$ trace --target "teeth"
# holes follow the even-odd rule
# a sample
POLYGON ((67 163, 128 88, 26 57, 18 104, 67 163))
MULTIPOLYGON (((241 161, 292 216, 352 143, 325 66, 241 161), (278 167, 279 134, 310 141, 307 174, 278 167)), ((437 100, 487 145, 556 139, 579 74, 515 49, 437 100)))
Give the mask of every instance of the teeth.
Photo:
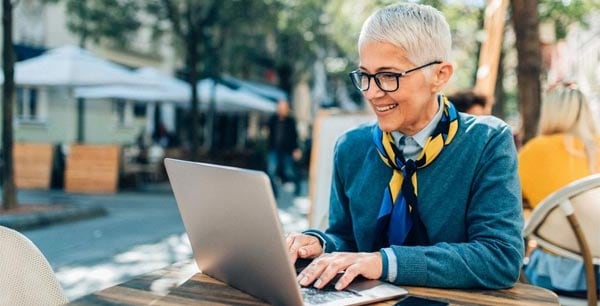
POLYGON ((381 112, 385 111, 390 110, 398 106, 398 104, 391 104, 393 105, 383 106, 379 106, 381 107, 376 106, 375 109, 380 112, 381 112))

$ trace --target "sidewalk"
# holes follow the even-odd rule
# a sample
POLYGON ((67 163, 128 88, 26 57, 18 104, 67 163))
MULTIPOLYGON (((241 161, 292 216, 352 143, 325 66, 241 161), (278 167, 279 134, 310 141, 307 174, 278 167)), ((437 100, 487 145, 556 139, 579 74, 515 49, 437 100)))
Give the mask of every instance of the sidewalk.
MULTIPOLYGON (((177 209, 175 201, 168 183, 141 186, 138 190, 121 192, 113 195, 87 195, 66 193, 61 190, 39 191, 20 191, 18 196, 21 203, 49 203, 72 204, 84 209, 91 207, 100 207, 106 211, 106 215, 94 218, 65 223, 59 223, 22 232, 37 245, 53 267, 60 282, 70 300, 107 287, 120 283, 137 275, 152 271, 182 260, 192 258, 191 249, 177 209)), ((307 228, 306 211, 308 207, 306 197, 294 198, 290 190, 283 187, 278 199, 280 219, 285 231, 299 231, 307 228)))

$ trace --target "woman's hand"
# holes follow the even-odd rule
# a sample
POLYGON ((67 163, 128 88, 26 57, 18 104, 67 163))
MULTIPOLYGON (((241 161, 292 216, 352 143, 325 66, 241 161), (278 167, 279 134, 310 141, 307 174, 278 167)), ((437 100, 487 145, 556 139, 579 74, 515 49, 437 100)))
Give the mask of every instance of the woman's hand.
POLYGON ((292 233, 286 237, 286 241, 288 250, 288 254, 292 262, 295 263, 298 258, 315 258, 323 253, 323 248, 318 238, 314 236, 303 234, 296 233, 292 233))
POLYGON ((380 252, 366 253, 355 253, 346 252, 342 253, 330 253, 324 254, 317 258, 300 273, 297 278, 300 285, 307 286, 314 282, 314 287, 320 289, 326 285, 339 273, 344 273, 335 285, 336 290, 341 290, 347 287, 357 276, 361 275, 368 279, 379 279, 382 274, 382 260, 380 252))

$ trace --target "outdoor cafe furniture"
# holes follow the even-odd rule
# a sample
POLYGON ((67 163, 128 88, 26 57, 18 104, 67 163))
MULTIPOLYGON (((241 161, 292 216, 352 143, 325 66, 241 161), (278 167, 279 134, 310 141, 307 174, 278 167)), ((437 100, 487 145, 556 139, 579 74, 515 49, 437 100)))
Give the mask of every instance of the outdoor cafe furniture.
MULTIPOLYGON (((185 261, 169 266, 157 271, 145 274, 123 283, 83 297, 72 302, 68 305, 178 305, 219 304, 228 305, 232 304, 245 305, 268 305, 254 297, 227 285, 198 271, 193 261, 185 261)), ((485 290, 481 289, 469 290, 447 289, 416 287, 404 287, 409 291, 409 295, 444 301, 452 305, 559 305, 559 300, 556 294, 548 290, 538 287, 517 282, 513 288, 500 290, 485 290)), ((377 303, 372 305, 393 305, 398 301, 392 300, 385 302, 377 303)))

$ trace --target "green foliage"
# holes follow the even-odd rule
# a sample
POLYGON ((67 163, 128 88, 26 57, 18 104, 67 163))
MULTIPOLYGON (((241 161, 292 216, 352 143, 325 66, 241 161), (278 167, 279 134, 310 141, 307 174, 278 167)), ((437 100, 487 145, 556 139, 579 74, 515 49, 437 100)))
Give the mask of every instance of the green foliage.
POLYGON ((71 0, 65 0, 68 15, 67 24, 68 29, 79 36, 80 40, 80 45, 84 47, 89 38, 97 43, 103 39, 107 39, 117 45, 126 46, 130 40, 131 36, 137 32, 141 24, 136 15, 139 7, 136 1, 132 0, 111 0, 93 1, 71 0))
POLYGON ((273 18, 275 11, 263 1, 236 0, 228 1, 189 1, 153 0, 151 1, 144 1, 146 10, 155 20, 154 25, 154 36, 159 37, 171 31, 174 45, 178 53, 187 58, 191 52, 196 52, 201 59, 198 63, 198 72, 202 75, 214 75, 224 71, 242 71, 247 69, 249 57, 264 53, 265 32, 274 27, 273 18))
MULTIPOLYGON (((479 58, 478 59, 480 45, 483 38, 483 23, 484 7, 479 5, 481 3, 466 3, 461 1, 457 1, 452 4, 449 3, 440 7, 439 8, 447 19, 452 33, 453 47, 452 59, 456 64, 457 69, 455 69, 452 82, 447 89, 448 92, 470 88, 475 85, 475 80, 474 76, 477 69, 479 58)), ((423 1, 426 2, 437 2, 435 1, 423 1)))
MULTIPOLYGON (((280 85, 289 91, 302 75, 306 74, 323 49, 335 48, 335 41, 330 39, 329 26, 332 17, 325 11, 327 6, 318 0, 275 0, 187 1, 154 0, 145 2, 147 11, 159 21, 167 21, 176 35, 175 44, 181 55, 189 54, 189 44, 196 40, 195 47, 200 56, 198 69, 201 75, 227 73, 248 78, 261 78, 267 70, 278 71, 280 85), (176 12, 169 15, 169 11, 176 12)), ((164 23, 157 22, 154 31, 158 35, 165 33, 164 23)))
POLYGON ((286 91, 291 91, 294 84, 298 82, 303 75, 310 70, 313 62, 319 58, 320 54, 329 47, 331 42, 328 38, 327 31, 331 18, 324 9, 325 7, 321 1, 315 0, 280 0, 275 3, 279 8, 277 18, 278 21, 275 29, 270 33, 274 38, 274 48, 271 49, 268 55, 273 63, 275 68, 278 72, 280 79, 281 85, 286 91))
POLYGON ((220 17, 214 27, 211 37, 213 47, 210 51, 210 56, 220 62, 221 71, 246 78, 256 75, 261 75, 265 66, 269 66, 268 51, 273 38, 272 31, 276 28, 278 7, 268 1, 228 1, 222 3, 220 9, 220 17))
POLYGON ((554 23, 556 39, 562 39, 566 37, 569 26, 576 23, 587 27, 585 16, 591 12, 600 10, 600 3, 596 0, 539 0, 538 8, 539 16, 541 22, 547 22, 549 21, 554 23))
MULTIPOLYGON (((442 11, 450 26, 453 39, 453 60, 458 68, 454 74, 453 80, 448 89, 450 91, 472 87, 474 80, 473 76, 477 67, 477 51, 479 47, 479 36, 483 23, 483 1, 455 1, 433 0, 421 0, 416 2, 431 5, 442 11)), ((336 44, 341 50, 339 54, 344 55, 349 62, 345 70, 348 71, 356 67, 358 58, 357 49, 357 41, 360 28, 365 19, 374 11, 383 6, 398 3, 394 0, 372 0, 359 2, 345 1, 331 1, 335 3, 328 7, 332 19, 330 39, 334 40, 336 44)))

